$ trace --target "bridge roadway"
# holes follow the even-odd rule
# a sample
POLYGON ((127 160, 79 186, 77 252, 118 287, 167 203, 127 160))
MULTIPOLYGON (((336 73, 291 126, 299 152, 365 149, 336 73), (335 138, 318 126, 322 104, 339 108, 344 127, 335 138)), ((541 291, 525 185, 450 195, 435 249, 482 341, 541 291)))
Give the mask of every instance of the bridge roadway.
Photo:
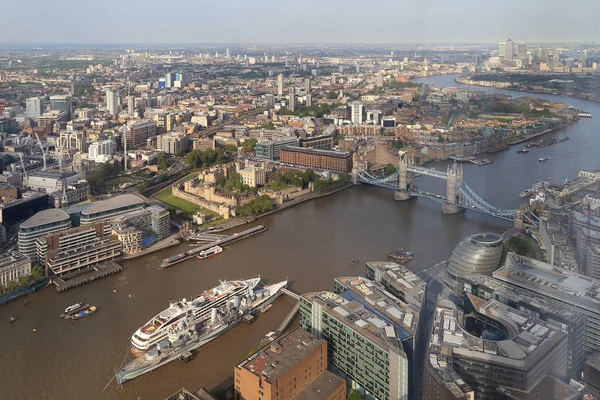
POLYGON ((413 173, 431 176, 442 179, 447 179, 447 173, 442 171, 438 171, 432 168, 428 168, 411 165, 407 167, 407 171, 413 173))

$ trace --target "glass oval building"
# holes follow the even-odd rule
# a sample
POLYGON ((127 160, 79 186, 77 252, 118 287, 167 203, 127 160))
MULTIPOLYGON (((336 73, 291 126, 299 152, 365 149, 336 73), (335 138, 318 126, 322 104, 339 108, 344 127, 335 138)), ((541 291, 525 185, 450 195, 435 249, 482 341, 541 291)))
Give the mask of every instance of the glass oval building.
POLYGON ((470 276, 483 275, 489 276, 499 267, 503 253, 503 237, 494 233, 477 233, 469 236, 460 241, 453 251, 448 261, 447 270, 446 283, 457 292, 462 292, 462 288, 456 286, 460 284, 462 278, 470 276))

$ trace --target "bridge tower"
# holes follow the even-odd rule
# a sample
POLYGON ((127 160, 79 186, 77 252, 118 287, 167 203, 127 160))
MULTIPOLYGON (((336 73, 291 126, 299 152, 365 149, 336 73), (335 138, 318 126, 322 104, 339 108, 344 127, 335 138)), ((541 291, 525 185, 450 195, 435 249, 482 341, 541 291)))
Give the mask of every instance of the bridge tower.
POLYGON ((452 165, 447 167, 447 187, 446 200, 442 205, 442 212, 445 214, 452 214, 457 213, 463 209, 459 205, 462 200, 462 195, 459 189, 462 185, 463 175, 463 167, 455 162, 452 165))
POLYGON ((412 180, 409 174, 408 170, 409 162, 409 158, 408 154, 399 151, 400 158, 398 171, 399 177, 399 183, 398 187, 399 189, 395 191, 394 195, 394 199, 401 201, 408 200, 411 198, 410 193, 410 187, 412 184, 412 180))

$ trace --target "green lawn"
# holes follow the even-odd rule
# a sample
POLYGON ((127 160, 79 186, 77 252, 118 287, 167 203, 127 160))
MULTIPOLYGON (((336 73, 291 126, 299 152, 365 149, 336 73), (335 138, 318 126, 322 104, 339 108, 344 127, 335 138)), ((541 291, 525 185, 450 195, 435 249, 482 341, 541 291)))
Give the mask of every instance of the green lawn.
POLYGON ((176 197, 172 195, 172 186, 168 186, 168 187, 162 190, 153 196, 158 200, 164 203, 172 206, 181 210, 185 213, 191 215, 198 211, 202 211, 207 217, 211 217, 217 215, 217 213, 207 209, 183 199, 176 197))
POLYGON ((116 177, 108 180, 107 179, 107 184, 110 185, 120 185, 125 183, 136 184, 142 181, 139 179, 128 177, 116 177))
POLYGON ((198 176, 198 172, 194 172, 189 174, 175 182, 175 184, 179 184, 189 180, 197 176, 198 176))
POLYGON ((279 191, 292 186, 284 183, 282 183, 278 185, 276 184, 270 184, 265 187, 268 189, 274 191, 279 191))

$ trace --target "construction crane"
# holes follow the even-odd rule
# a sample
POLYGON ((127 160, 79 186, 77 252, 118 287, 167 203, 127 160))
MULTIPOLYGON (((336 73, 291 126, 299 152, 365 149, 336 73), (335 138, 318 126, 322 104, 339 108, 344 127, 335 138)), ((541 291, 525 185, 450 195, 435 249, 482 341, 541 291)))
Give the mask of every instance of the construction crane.
POLYGON ((38 141, 39 146, 42 152, 43 162, 43 170, 46 170, 46 153, 42 144, 37 133, 34 133, 38 141))
POLYGON ((19 154, 20 159, 23 170, 24 177, 25 179, 23 180, 27 180, 28 177, 23 158, 23 153, 21 152, 17 153, 19 154))

